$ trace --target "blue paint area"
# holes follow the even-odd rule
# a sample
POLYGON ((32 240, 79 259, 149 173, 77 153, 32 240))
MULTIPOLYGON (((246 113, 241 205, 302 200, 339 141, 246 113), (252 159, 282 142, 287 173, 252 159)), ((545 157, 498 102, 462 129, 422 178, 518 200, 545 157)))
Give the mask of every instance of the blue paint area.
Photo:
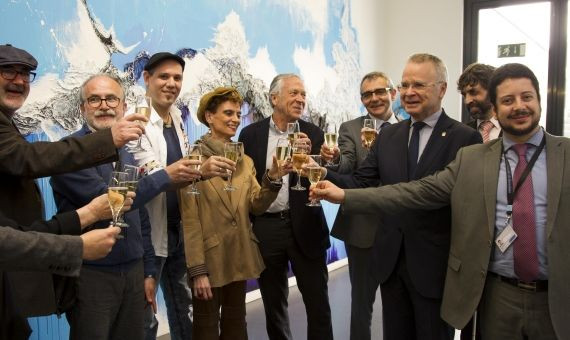
MULTIPOLYGON (((168 0, 93 1, 88 0, 87 4, 92 16, 106 29, 113 28, 117 39, 126 47, 139 44, 127 54, 114 53, 111 57, 112 64, 122 70, 132 67, 132 77, 142 85, 140 80, 143 68, 152 53, 165 50, 189 57, 201 50, 211 47, 214 30, 233 11, 238 15, 244 27, 246 39, 249 45, 249 57, 253 57, 259 48, 267 47, 271 61, 278 72, 299 72, 293 61, 293 53, 297 47, 311 49, 314 43, 314 33, 302 26, 301 20, 290 13, 288 9, 290 5, 286 2, 259 1, 243 5, 244 1, 168 0)), ((0 14, 3 23, 0 44, 9 43, 27 50, 39 60, 38 76, 42 77, 47 73, 54 73, 62 80, 70 67, 58 44, 68 47, 77 29, 78 17, 77 1, 69 0, 60 2, 36 0, 12 0, 0 2, 0 14)), ((65 317, 50 316, 29 319, 33 332, 31 340, 68 339, 69 327, 65 317)), ((340 15, 347 5, 347 0, 329 0, 328 5, 329 16, 323 40, 325 59, 329 66, 333 65, 332 46, 340 40, 340 15)), ((207 132, 207 128, 190 118, 191 111, 186 107, 181 107, 185 119, 184 126, 190 141, 194 141, 207 132)), ((46 219, 57 212, 47 177, 37 180, 43 195, 46 219)), ((331 247, 328 253, 328 260, 333 261, 346 257, 343 243, 331 237, 331 247)), ((323 204, 329 227, 333 224, 338 206, 323 204)), ((243 106, 243 124, 236 134, 236 139, 243 127, 253 121, 247 106, 243 106)), ((47 141, 47 135, 43 132, 26 136, 28 142, 47 141)), ((164 301, 159 291, 159 310, 165 311, 164 301)), ((253 281, 247 285, 253 290, 256 285, 253 281)))

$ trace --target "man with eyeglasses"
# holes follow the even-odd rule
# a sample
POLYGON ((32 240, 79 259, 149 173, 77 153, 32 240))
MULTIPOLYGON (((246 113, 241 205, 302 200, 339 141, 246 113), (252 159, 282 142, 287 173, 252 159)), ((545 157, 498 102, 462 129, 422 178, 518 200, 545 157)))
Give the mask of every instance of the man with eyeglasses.
MULTIPOLYGON (((83 139, 69 139, 65 141, 28 143, 20 133, 13 121, 13 117, 25 101, 30 91, 30 83, 35 77, 33 72, 37 67, 37 60, 26 51, 9 45, 0 45, 0 210, 9 218, 22 225, 31 225, 32 221, 43 219, 43 204, 39 189, 33 179, 75 170, 118 159, 118 148, 131 140, 136 140, 145 129, 133 120, 147 120, 144 116, 138 115, 121 120, 110 129, 106 129, 83 139)), ((11 272, 3 278, 10 286, 11 294, 14 298, 14 304, 23 316, 36 316, 50 314, 56 312, 56 300, 51 276, 47 273, 11 272)))
MULTIPOLYGON (((372 248, 377 227, 375 224, 367 223, 369 216, 365 215, 352 215, 342 219, 337 219, 331 231, 332 236, 344 241, 349 265, 349 273, 351 284, 351 304, 350 339, 355 340, 365 340, 371 338, 371 323, 373 307, 379 283, 378 278, 370 273, 373 252, 372 248)), ((360 87, 362 105, 367 109, 368 114, 340 124, 338 147, 331 151, 324 143, 321 147, 321 156, 326 160, 335 164, 327 167, 341 174, 351 174, 364 162, 369 150, 364 143, 364 132, 363 125, 364 119, 372 119, 376 121, 377 132, 388 126, 399 122, 392 110, 392 102, 395 98, 396 90, 390 78, 384 73, 375 71, 367 74, 363 77, 360 87)))
MULTIPOLYGON (((450 238, 450 207, 446 206, 434 211, 411 210, 400 214, 380 217, 378 224, 368 216, 368 220, 351 227, 357 231, 367 223, 377 228, 375 235, 372 274, 379 280, 382 299, 384 340, 453 339, 453 331, 439 316, 450 238)), ((326 178, 343 188, 358 188, 399 183, 421 178, 440 170, 453 160, 460 147, 481 142, 481 136, 474 130, 448 117, 440 105, 447 88, 447 71, 443 62, 436 56, 422 53, 412 55, 408 60, 403 71, 401 83, 398 87, 403 107, 411 115, 411 119, 385 127, 380 132, 368 155, 359 168, 351 175, 341 175, 329 170, 326 178)), ((341 209, 336 224, 351 217, 341 209)))
MULTIPOLYGON (((109 255, 102 259, 94 261, 84 261, 80 276, 75 285, 77 297, 76 302, 66 314, 70 327, 70 339, 125 339, 129 337, 136 339, 144 339, 144 329, 143 324, 145 307, 156 312, 154 251, 151 239, 151 227, 144 204, 160 193, 179 183, 184 183, 200 177, 200 173, 189 166, 200 162, 188 160, 180 160, 184 167, 171 166, 139 179, 136 191, 137 195, 131 211, 124 214, 123 239, 119 240, 109 255), (182 173, 174 174, 175 170, 182 173)), ((124 90, 119 79, 109 74, 97 74, 88 78, 80 88, 80 109, 86 122, 80 130, 74 133, 72 137, 83 138, 94 132, 112 127, 124 114, 126 107, 124 90)), ((124 147, 119 150, 120 164, 105 163, 94 167, 52 177, 50 182, 52 186, 56 203, 60 213, 76 209, 93 198, 108 191, 108 186, 113 170, 124 171, 125 167, 135 165, 134 157, 124 147)), ((100 227, 110 222, 104 220, 93 227, 100 227)))

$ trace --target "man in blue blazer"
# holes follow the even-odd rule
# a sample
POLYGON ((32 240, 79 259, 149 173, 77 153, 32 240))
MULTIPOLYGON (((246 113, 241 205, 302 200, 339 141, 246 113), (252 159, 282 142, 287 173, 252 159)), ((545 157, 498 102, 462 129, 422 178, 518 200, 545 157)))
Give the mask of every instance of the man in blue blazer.
MULTIPOLYGON (((155 293, 155 279, 154 251, 150 237, 150 225, 144 204, 161 192, 168 189, 173 182, 166 169, 139 179, 133 210, 124 213, 124 219, 128 227, 124 228, 124 238, 119 240, 109 255, 98 261, 84 261, 77 284, 77 301, 66 315, 70 323, 70 339, 104 339, 109 338, 124 339, 130 337, 140 339, 144 337, 143 321, 144 317, 145 301, 152 306, 145 306, 156 310, 155 293)), ((110 127, 123 116, 126 108, 124 92, 118 79, 110 75, 98 74, 87 79, 80 89, 81 103, 80 108, 86 120, 86 124, 71 136, 82 137, 96 131, 110 127)), ((59 212, 73 210, 108 190, 108 185, 112 172, 117 164, 107 163, 95 167, 52 177, 51 182, 59 212)), ((120 165, 135 165, 134 157, 124 147, 119 150, 120 165)), ((188 172, 186 180, 199 177, 199 172, 188 172)), ((108 221, 93 226, 99 227, 108 221)))

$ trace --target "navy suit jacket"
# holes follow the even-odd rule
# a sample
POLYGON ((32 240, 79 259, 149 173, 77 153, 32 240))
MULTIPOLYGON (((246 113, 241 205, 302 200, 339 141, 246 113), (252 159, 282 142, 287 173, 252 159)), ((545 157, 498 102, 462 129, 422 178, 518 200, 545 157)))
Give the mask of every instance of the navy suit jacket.
MULTIPOLYGON (((376 274, 382 284, 389 278, 396 266, 402 246, 404 249, 408 271, 415 288, 422 295, 429 298, 441 298, 443 290, 450 240, 451 212, 449 205, 439 209, 430 211, 412 210, 402 214, 382 216, 379 223, 376 216, 371 215, 369 221, 378 225, 375 242, 375 260, 377 268, 376 274)), ((359 188, 408 182, 407 160, 410 120, 406 120, 382 129, 363 164, 351 175, 340 175, 332 171, 328 172, 327 179, 344 188, 359 188)), ((450 118, 443 111, 435 126, 417 165, 415 176, 412 180, 421 178, 441 170, 454 159, 458 150, 464 146, 482 142, 480 133, 450 118)), ((346 218, 341 209, 337 219, 346 218)))
MULTIPOLYGON (((167 188, 169 184, 169 178, 164 170, 139 180, 134 203, 131 210, 124 214, 125 222, 130 226, 121 231, 125 238, 117 242, 110 253, 103 259, 92 261, 84 261, 84 264, 107 268, 113 270, 127 269, 135 261, 144 256, 145 275, 155 275, 154 256, 154 249, 151 242, 150 231, 150 224, 144 204, 156 195, 167 188)), ((52 177, 50 181, 59 212, 71 211, 79 208, 90 202, 94 198, 107 192, 109 179, 113 170, 113 163, 106 163, 91 168, 52 177)), ((119 159, 124 164, 135 165, 134 157, 124 147, 119 150, 119 159)), ((82 137, 92 133, 85 124, 80 130, 70 136, 76 137, 82 137)), ((110 220, 98 222, 90 228, 103 228, 109 226, 110 220)))
MULTIPOLYGON (((308 199, 308 190, 302 191, 289 190, 289 205, 291 212, 291 220, 294 238, 304 255, 310 258, 316 258, 323 255, 323 252, 330 247, 329 231, 323 211, 321 207, 310 207, 306 206, 308 199)), ((256 171, 256 176, 259 183, 262 183, 262 177, 266 170, 267 143, 269 134, 269 117, 258 122, 251 124, 243 129, 238 140, 244 143, 244 150, 247 155, 253 159, 256 171)), ((311 154, 319 154, 321 145, 324 141, 324 134, 321 129, 313 124, 306 122, 302 120, 298 120, 301 131, 308 135, 312 145, 311 154)), ((289 181, 290 186, 296 182, 297 178, 296 174, 290 174, 289 181)), ((310 184, 306 178, 302 178, 301 182, 304 187, 308 188, 310 184)), ((254 224, 255 218, 251 217, 254 224)))

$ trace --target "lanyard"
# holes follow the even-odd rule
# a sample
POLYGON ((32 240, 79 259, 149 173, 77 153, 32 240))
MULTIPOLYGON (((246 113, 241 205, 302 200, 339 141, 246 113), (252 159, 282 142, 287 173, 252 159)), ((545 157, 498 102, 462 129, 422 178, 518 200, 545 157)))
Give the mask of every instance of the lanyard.
POLYGON ((520 177, 518 182, 513 192, 513 181, 509 162, 506 156, 506 151, 504 151, 504 146, 502 146, 502 153, 504 157, 505 162, 505 166, 507 178, 507 199, 508 203, 507 208, 507 214, 509 218, 512 213, 512 205, 516 194, 535 164, 540 154, 544 148, 546 140, 544 135, 538 147, 535 151, 530 161, 527 165, 520 177))

